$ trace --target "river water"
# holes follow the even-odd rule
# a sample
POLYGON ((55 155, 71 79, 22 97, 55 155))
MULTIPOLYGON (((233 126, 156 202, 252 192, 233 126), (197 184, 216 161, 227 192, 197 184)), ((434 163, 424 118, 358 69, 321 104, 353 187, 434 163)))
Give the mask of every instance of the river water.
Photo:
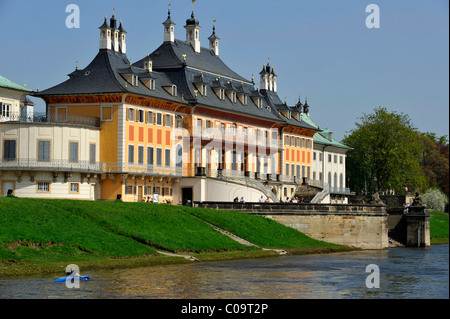
POLYGON ((89 272, 90 281, 80 281, 80 288, 68 289, 64 283, 53 282, 58 276, 39 278, 0 280, 0 299, 174 299, 368 299, 372 298, 387 299, 429 299, 449 299, 449 245, 439 245, 428 248, 393 248, 377 251, 357 251, 340 253, 293 256, 211 263, 196 263, 192 264, 119 270, 101 270, 89 272), (379 288, 367 288, 366 279, 377 274, 365 271, 368 265, 377 265, 379 270, 379 288))

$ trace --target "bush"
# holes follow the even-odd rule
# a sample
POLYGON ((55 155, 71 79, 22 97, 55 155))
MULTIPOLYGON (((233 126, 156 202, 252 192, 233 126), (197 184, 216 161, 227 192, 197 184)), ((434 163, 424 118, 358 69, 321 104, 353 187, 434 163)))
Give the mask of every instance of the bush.
POLYGON ((446 205, 448 205, 448 199, 444 193, 440 190, 436 188, 429 188, 422 197, 423 202, 427 205, 428 208, 444 212, 445 210, 446 205))

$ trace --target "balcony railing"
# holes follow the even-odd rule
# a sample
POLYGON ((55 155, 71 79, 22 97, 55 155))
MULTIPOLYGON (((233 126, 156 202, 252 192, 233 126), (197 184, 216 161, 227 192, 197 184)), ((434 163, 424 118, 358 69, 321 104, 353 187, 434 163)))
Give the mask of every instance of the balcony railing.
POLYGON ((39 161, 35 159, 21 159, 5 160, 0 158, 0 170, 19 170, 40 171, 63 172, 72 172, 89 173, 106 174, 110 173, 121 174, 134 174, 154 176, 170 176, 179 177, 183 176, 183 169, 179 168, 155 167, 152 165, 132 165, 126 164, 122 165, 118 163, 111 163, 83 161, 71 162, 68 160, 61 160, 39 161))
POLYGON ((96 117, 74 114, 57 114, 53 113, 49 114, 43 113, 30 113, 26 114, 22 113, 10 113, 5 115, 0 114, 0 123, 5 122, 20 123, 43 124, 73 125, 80 126, 87 126, 99 128, 100 126, 100 119, 96 117))

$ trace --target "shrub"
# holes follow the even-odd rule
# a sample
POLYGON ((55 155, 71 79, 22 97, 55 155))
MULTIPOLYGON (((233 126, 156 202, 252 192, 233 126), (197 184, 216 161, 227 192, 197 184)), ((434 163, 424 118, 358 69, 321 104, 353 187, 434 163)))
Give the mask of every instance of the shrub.
POLYGON ((448 203, 448 199, 444 193, 440 190, 436 188, 429 188, 422 197, 423 202, 427 205, 428 208, 436 210, 443 212, 445 208, 448 203))

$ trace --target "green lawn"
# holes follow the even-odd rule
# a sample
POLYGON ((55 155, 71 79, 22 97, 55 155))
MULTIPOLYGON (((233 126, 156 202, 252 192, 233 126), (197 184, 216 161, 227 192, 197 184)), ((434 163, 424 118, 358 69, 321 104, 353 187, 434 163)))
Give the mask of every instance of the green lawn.
POLYGON ((437 211, 430 211, 430 230, 431 244, 441 244, 449 242, 449 217, 448 213, 445 213, 437 211))
POLYGON ((295 230, 259 216, 233 212, 144 203, 100 202, 60 200, 27 199, 11 197, 0 197, 0 275, 9 275, 60 272, 67 265, 73 263, 85 267, 127 267, 186 262, 183 258, 160 256, 156 250, 193 254, 198 258, 206 261, 269 256, 274 253, 261 250, 261 248, 275 248, 288 250, 293 253, 341 250, 345 247, 314 240, 295 230), (261 247, 259 248, 240 244, 210 227, 204 220, 237 235, 261 247))
POLYGON ((189 213, 240 237, 254 244, 264 248, 276 248, 300 250, 312 250, 325 247, 334 248, 343 248, 342 246, 336 245, 313 239, 294 229, 278 223, 270 219, 260 216, 230 211, 212 210, 199 209, 187 207, 181 208, 189 213))

